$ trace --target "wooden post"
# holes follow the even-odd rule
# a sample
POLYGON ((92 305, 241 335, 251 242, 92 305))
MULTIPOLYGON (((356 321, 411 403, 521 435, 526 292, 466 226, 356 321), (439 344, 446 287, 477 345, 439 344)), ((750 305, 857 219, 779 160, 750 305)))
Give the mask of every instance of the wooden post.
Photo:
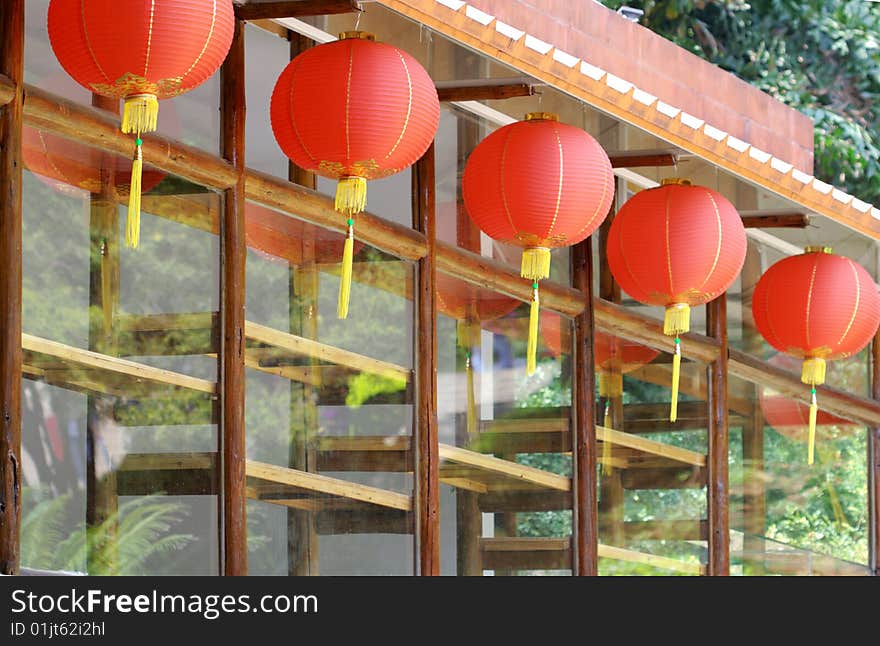
POLYGON ((0 72, 15 84, 14 96, 8 104, 0 109, 0 316, 2 320, 0 327, 0 574, 17 574, 20 566, 21 479, 21 381, 22 355, 21 344, 22 322, 22 180, 21 147, 23 110, 25 0, 3 0, 0 4, 0 72))
MULTIPOLYGON (((624 518, 623 514, 624 494, 621 469, 614 469, 609 473, 603 473, 599 480, 598 510, 604 538, 603 542, 618 546, 624 544, 624 518)), ((599 282, 600 298, 617 304, 621 303, 621 291, 610 270, 607 258, 606 248, 609 231, 615 215, 611 212, 600 227, 598 240, 599 282)), ((604 417, 604 406, 609 405, 611 426, 617 430, 624 430, 623 407, 622 397, 616 397, 606 401, 601 401, 597 413, 597 419, 604 417)))
POLYGON ((223 493, 223 573, 230 576, 247 575, 247 552, 245 450, 244 388, 245 378, 245 274, 246 252, 245 229, 245 65, 244 22, 236 20, 234 38, 228 55, 221 69, 222 98, 221 109, 222 154, 233 166, 237 174, 237 181, 225 194, 223 220, 221 230, 221 350, 219 384, 222 411, 220 428, 223 493))
MULTIPOLYGON (((869 427, 868 448, 869 519, 870 523, 869 552, 869 565, 871 573, 875 576, 880 576, 880 426, 869 427)), ((872 397, 880 400, 880 331, 874 338, 872 346, 872 397)))
POLYGON ((413 223, 415 228, 426 236, 428 254, 418 261, 416 299, 416 355, 417 359, 416 382, 416 408, 417 478, 416 493, 419 557, 419 573, 423 576, 435 576, 440 574, 439 481, 439 452, 437 402, 436 273, 435 256, 435 152, 433 143, 412 169, 413 223))
POLYGON ((708 365, 708 386, 707 409, 708 419, 707 499, 709 525, 707 574, 711 576, 729 576, 729 497, 728 474, 728 428, 727 323, 726 308, 727 302, 725 293, 707 304, 707 334, 721 343, 719 357, 708 365))
POLYGON ((572 247, 572 285, 582 292, 585 304, 585 310, 575 318, 573 383, 572 436, 574 464, 575 504, 574 515, 575 571, 578 576, 596 576, 598 572, 598 533, 595 407, 594 397, 595 385, 593 346, 594 321, 593 316, 592 271, 592 237, 572 247))
MULTIPOLYGON (((290 332, 307 339, 318 340, 318 290, 319 278, 315 258, 315 240, 301 240, 303 254, 299 266, 289 265, 290 332)), ((314 385, 291 380, 290 386, 290 428, 289 467, 305 471, 316 471, 315 455, 310 444, 318 426, 317 393, 314 385)), ((294 576, 317 576, 319 572, 319 541, 315 523, 317 518, 313 512, 289 508, 287 512, 288 520, 288 574, 294 576)), ((313 190, 317 187, 317 175, 290 162, 288 172, 290 181, 313 190)), ((289 32, 291 60, 314 45, 314 41, 294 32, 289 32)), ((318 365, 313 357, 309 364, 318 365)))
MULTIPOLYGON (((117 356, 115 317, 119 299, 119 250, 118 199, 116 195, 115 155, 103 152, 100 156, 100 193, 90 195, 89 350, 112 356, 117 356)), ((118 503, 116 475, 110 450, 115 444, 112 436, 116 433, 113 411, 113 398, 92 393, 87 399, 86 504, 86 526, 92 528, 101 526, 110 520, 107 532, 100 538, 110 544, 116 541, 118 503)), ((87 569, 90 574, 118 574, 118 561, 115 544, 98 550, 102 555, 100 562, 93 562, 94 551, 87 552, 87 569)), ((92 105, 118 115, 120 101, 93 94, 92 105)))

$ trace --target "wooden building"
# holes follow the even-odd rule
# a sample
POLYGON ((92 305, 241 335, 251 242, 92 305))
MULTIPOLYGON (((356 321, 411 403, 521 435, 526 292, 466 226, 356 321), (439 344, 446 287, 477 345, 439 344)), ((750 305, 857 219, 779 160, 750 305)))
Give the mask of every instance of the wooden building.
POLYGON ((47 0, 2 0, 0 15, 0 572, 32 568, 96 573, 481 575, 486 574, 880 574, 880 366, 880 344, 834 366, 817 395, 830 429, 820 432, 818 462, 810 467, 797 430, 774 429, 762 415, 761 397, 809 398, 793 367, 778 359, 755 330, 749 307, 754 284, 770 264, 811 244, 829 245, 880 276, 880 210, 813 177, 813 129, 808 118, 597 3, 514 0, 337 0, 237 1, 235 41, 221 71, 197 89, 163 104, 158 134, 144 136, 143 234, 138 250, 123 246, 131 140, 118 129, 118 105, 86 92, 67 77, 52 54, 46 28, 47 0), (468 155, 486 134, 535 110, 551 111, 593 135, 609 154, 616 178, 616 205, 667 177, 686 176, 725 195, 741 213, 750 243, 743 272, 726 295, 695 311, 692 332, 684 337, 680 418, 668 422, 671 341, 662 332, 662 311, 635 303, 614 284, 603 246, 613 214, 593 238, 553 253, 553 278, 542 283, 542 333, 536 374, 523 369, 531 283, 518 275, 518 251, 482 235, 461 209, 461 173, 468 155), (442 115, 435 143, 412 169, 370 185, 368 212, 358 217, 350 315, 338 321, 335 309, 345 222, 334 210, 331 184, 290 164, 271 136, 268 101, 276 78, 295 54, 357 27, 406 50, 428 70, 438 89, 442 115), (658 357, 624 376, 624 396, 607 403, 594 396, 593 337, 597 331, 658 349, 658 357), (838 545, 788 543, 778 524, 812 499, 821 499, 861 546, 854 557, 838 545), (858 483, 844 505, 837 490, 843 467, 858 483), (835 444, 841 436, 858 438, 843 453, 835 444))

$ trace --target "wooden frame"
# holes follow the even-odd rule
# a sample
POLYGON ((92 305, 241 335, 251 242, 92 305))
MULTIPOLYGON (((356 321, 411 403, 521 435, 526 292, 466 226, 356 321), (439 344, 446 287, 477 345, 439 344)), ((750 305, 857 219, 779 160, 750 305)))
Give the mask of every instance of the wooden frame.
POLYGON ((440 512, 437 393, 437 341, 436 322, 437 318, 435 249, 436 235, 435 188, 435 151, 433 142, 412 170, 412 214, 414 228, 426 237, 427 253, 417 264, 415 352, 417 358, 416 377, 416 488, 419 565, 418 573, 423 576, 436 576, 440 574, 440 512))
POLYGON ((707 333, 722 344, 720 356, 708 366, 708 383, 707 412, 709 423, 707 428, 708 440, 707 479, 707 514, 709 525, 707 573, 712 576, 727 576, 730 572, 730 545, 728 459, 728 380, 727 357, 727 299, 726 293, 707 303, 707 333))
POLYGON ((247 537, 245 489, 246 480, 245 457, 244 377, 245 373, 245 273, 246 254, 245 229, 245 119, 246 111, 244 22, 236 20, 232 45, 221 70, 221 146, 224 157, 230 162, 235 174, 235 182, 225 193, 223 220, 221 228, 221 341, 218 379, 221 393, 220 451, 223 483, 222 570, 225 575, 247 575, 247 537))
POLYGON ((20 566, 19 536, 21 519, 21 385, 22 363, 21 335, 22 325, 22 183, 21 142, 22 138, 25 22, 25 0, 6 0, 0 4, 0 72, 8 85, 4 97, 4 105, 0 110, 0 200, 0 309, 4 322, 0 330, 0 574, 17 574, 20 566))
POLYGON ((595 378, 593 348, 594 321, 592 303, 592 238, 588 238, 572 248, 572 270, 573 284, 585 295, 586 308, 575 320, 574 338, 573 399, 573 422, 572 433, 575 489, 574 528, 575 554, 574 570, 578 576, 596 576, 598 572, 598 520, 596 467, 597 463, 596 450, 595 378))

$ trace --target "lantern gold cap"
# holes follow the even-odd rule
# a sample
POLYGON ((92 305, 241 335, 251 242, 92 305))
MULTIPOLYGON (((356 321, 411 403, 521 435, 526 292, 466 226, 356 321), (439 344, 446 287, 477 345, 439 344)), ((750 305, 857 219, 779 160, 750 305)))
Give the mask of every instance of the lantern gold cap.
POLYGON ((661 186, 673 185, 692 186, 692 182, 690 179, 677 177, 671 177, 669 178, 665 178, 661 180, 661 186))
POLYGON ((555 113, 550 112, 538 111, 530 112, 525 115, 524 120, 527 121, 540 120, 559 121, 559 115, 555 113))
POLYGON ((346 31, 339 33, 339 40, 354 39, 360 39, 372 41, 375 41, 375 36, 373 33, 365 31, 346 31))
POLYGON ((829 246, 824 246, 818 245, 816 246, 807 246, 803 249, 805 254, 814 253, 819 253, 832 254, 833 248, 829 246))

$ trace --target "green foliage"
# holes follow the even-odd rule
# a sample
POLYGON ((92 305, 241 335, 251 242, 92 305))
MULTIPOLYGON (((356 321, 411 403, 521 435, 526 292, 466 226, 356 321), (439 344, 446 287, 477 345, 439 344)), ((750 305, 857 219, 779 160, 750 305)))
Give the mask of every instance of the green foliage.
POLYGON ((757 87, 813 119, 815 126, 815 175, 821 179, 838 186, 867 201, 874 202, 880 198, 880 144, 875 135, 880 125, 880 105, 876 100, 880 92, 880 6, 862 0, 604 0, 604 4, 615 9, 622 5, 638 7, 645 11, 642 24, 757 87))
POLYGON ((159 496, 150 496, 122 502, 115 513, 98 525, 86 528, 79 510, 72 504, 73 494, 69 493, 40 500, 36 491, 26 487, 25 498, 27 512, 24 516, 21 533, 22 562, 26 567, 51 570, 88 572, 93 575, 143 575, 155 573, 155 558, 166 560, 197 539, 189 534, 171 533, 172 528, 184 519, 186 512, 184 505, 167 501, 159 496))
POLYGON ((393 394, 405 390, 407 381, 403 378, 389 377, 368 373, 359 373, 348 380, 348 391, 345 402, 348 407, 357 407, 377 396, 393 394))

